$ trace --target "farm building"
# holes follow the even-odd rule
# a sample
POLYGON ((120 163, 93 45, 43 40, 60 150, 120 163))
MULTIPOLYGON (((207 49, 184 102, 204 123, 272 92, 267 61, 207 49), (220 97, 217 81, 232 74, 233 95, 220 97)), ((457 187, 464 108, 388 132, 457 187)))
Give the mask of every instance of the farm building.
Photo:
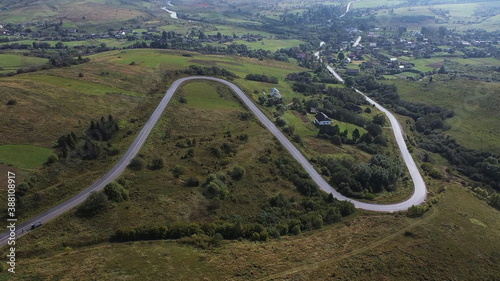
POLYGON ((314 123, 315 123, 321 126, 326 125, 331 125, 332 123, 331 119, 325 114, 322 112, 318 112, 320 113, 316 114, 314 123))
POLYGON ((271 91, 270 96, 273 98, 282 98, 282 96, 279 91, 278 89, 274 88, 272 88, 271 91))

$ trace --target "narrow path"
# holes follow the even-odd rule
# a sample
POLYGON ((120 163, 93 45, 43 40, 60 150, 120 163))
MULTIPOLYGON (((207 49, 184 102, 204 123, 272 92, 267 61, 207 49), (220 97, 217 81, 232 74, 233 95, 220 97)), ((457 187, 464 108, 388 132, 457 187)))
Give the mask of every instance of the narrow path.
MULTIPOLYGON (((226 85, 241 99, 248 109, 252 111, 255 116, 280 142, 302 166, 321 189, 326 192, 332 194, 336 199, 350 201, 358 208, 374 211, 390 212, 406 210, 413 205, 417 205, 421 203, 425 200, 425 184, 422 191, 415 184, 415 192, 411 198, 398 204, 384 205, 366 203, 353 200, 342 195, 326 182, 324 178, 320 175, 303 155, 279 129, 264 115, 247 95, 239 88, 235 84, 219 78, 200 76, 195 76, 178 79, 174 82, 168 90, 158 106, 144 126, 125 154, 111 170, 89 187, 70 199, 35 217, 17 226, 16 239, 30 231, 30 226, 36 222, 41 222, 45 223, 67 212, 83 202, 89 196, 91 192, 102 190, 107 184, 113 181, 121 175, 133 158, 137 155, 153 128, 160 118, 164 110, 180 85, 185 82, 193 80, 208 80, 218 82, 226 85)), ((0 246, 6 245, 10 232, 5 232, 0 235, 0 246)), ((398 128, 398 133, 402 135, 396 120, 393 116, 391 122, 394 128, 398 128)), ((407 149, 403 139, 401 149, 407 149)), ((419 172, 415 165, 416 174, 419 172)), ((410 154, 409 158, 413 161, 410 154)))

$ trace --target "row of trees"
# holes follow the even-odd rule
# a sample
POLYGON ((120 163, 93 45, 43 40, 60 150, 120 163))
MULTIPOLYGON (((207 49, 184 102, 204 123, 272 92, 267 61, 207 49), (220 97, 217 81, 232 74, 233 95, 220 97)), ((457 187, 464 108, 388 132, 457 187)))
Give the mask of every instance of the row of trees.
POLYGON ((273 76, 268 76, 264 74, 249 74, 245 76, 247 80, 263 82, 269 83, 278 84, 278 78, 273 76))
POLYGON ((210 67, 206 67, 194 65, 190 65, 188 69, 184 71, 186 74, 193 75, 200 75, 215 76, 219 76, 231 78, 235 78, 238 76, 237 75, 225 69, 214 66, 210 67))
POLYGON ((118 230, 110 237, 110 241, 115 242, 122 242, 144 240, 177 239, 202 235, 206 235, 212 237, 220 236, 224 239, 245 239, 265 241, 269 238, 277 238, 281 236, 292 234, 296 235, 308 230, 321 228, 325 224, 330 224, 341 221, 343 217, 353 214, 355 210, 353 203, 335 200, 332 196, 323 196, 305 199, 299 202, 294 197, 288 198, 280 193, 279 195, 270 199, 267 205, 258 216, 257 223, 227 222, 203 223, 185 222, 181 222, 169 225, 159 225, 145 226, 129 229, 122 229, 118 230))

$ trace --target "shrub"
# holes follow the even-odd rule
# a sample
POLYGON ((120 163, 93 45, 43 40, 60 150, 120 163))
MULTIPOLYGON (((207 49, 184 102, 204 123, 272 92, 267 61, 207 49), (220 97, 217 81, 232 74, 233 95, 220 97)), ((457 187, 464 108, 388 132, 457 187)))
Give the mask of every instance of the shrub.
POLYGON ((53 153, 53 154, 50 155, 47 160, 46 163, 47 164, 49 165, 58 161, 58 159, 59 159, 57 155, 53 153))
POLYGON ((496 192, 495 192, 489 197, 488 202, 492 207, 493 207, 500 210, 500 193, 496 192))
POLYGON ((154 170, 158 170, 163 168, 164 166, 164 160, 161 158, 155 158, 154 160, 153 158, 151 165, 150 164, 150 169, 154 170))
POLYGON ((110 208, 110 204, 106 195, 102 192, 92 192, 89 196, 78 208, 75 214, 80 217, 92 217, 98 214, 102 213, 106 211, 110 208))
POLYGON ((251 240, 255 241, 259 241, 260 240, 260 236, 259 233, 255 232, 253 232, 251 240))
POLYGON ((185 168, 183 166, 177 165, 176 165, 172 171, 173 174, 175 178, 178 178, 185 173, 185 168))
POLYGON ((138 157, 135 157, 130 163, 128 166, 130 168, 137 171, 142 170, 145 166, 145 162, 142 158, 138 157))
POLYGON ((127 190, 121 185, 115 182, 110 182, 112 183, 107 184, 104 189, 104 192, 109 200, 113 201, 118 202, 124 201, 129 199, 129 195, 127 190))
POLYGON ((187 179, 186 184, 186 186, 191 187, 195 187, 199 186, 199 181, 196 177, 192 176, 191 176, 187 179))
POLYGON ((408 209, 407 214, 408 217, 419 217, 423 216, 423 214, 429 210, 429 206, 426 204, 422 204, 424 205, 418 205, 416 206, 414 205, 408 209))
POLYGON ((236 180, 240 180, 243 176, 245 172, 245 170, 244 168, 239 166, 235 166, 229 173, 232 179, 236 180))

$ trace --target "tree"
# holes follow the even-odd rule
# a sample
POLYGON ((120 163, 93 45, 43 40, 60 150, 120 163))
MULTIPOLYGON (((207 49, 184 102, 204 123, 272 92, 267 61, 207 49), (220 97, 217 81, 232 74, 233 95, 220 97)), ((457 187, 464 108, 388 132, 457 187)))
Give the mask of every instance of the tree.
POLYGON ((386 119, 384 115, 380 114, 379 114, 373 117, 373 123, 377 124, 381 126, 384 126, 386 123, 386 119))
POLYGON ((186 186, 190 187, 194 187, 199 186, 199 181, 196 177, 192 176, 191 176, 187 179, 186 184, 186 186))
POLYGON ((360 135, 360 133, 358 129, 356 128, 357 129, 353 130, 352 135, 352 140, 355 141, 358 139, 359 139, 360 135))
POLYGON ((338 135, 336 135, 332 137, 332 143, 336 145, 342 145, 342 140, 340 136, 338 135))
POLYGON ((285 120, 281 118, 277 118, 275 123, 277 123, 275 124, 279 127, 283 127, 287 125, 287 124, 286 120, 285 120))
POLYGON ((245 169, 243 167, 239 166, 235 166, 229 173, 231 177, 235 180, 240 180, 243 176, 245 172, 245 169))
POLYGON ((343 52, 339 52, 338 55, 338 60, 341 61, 345 59, 345 54, 343 52))
POLYGON ((348 87, 349 88, 354 86, 354 79, 353 81, 352 77, 348 77, 345 79, 345 83, 346 87, 348 87))
POLYGON ((185 173, 185 169, 184 167, 180 165, 176 165, 173 169, 172 172, 175 178, 178 178, 185 173))
POLYGON ((124 201, 129 199, 129 195, 127 190, 121 185, 115 182, 110 182, 112 183, 107 184, 104 189, 104 192, 109 200, 112 201, 119 202, 124 201))
POLYGON ((58 161, 58 156, 56 154, 52 153, 48 158, 46 162, 46 164, 48 164, 49 165, 58 161))
POLYGON ((489 204, 495 208, 500 210, 500 193, 496 192, 495 192, 489 197, 488 202, 489 204))
POLYGON ((301 230, 300 225, 296 225, 292 228, 291 232, 295 235, 299 235, 301 232, 301 230))
POLYGON ((106 195, 102 192, 92 192, 89 196, 78 208, 75 214, 80 217, 92 217, 98 214, 102 213, 106 211, 110 208, 110 204, 106 195))
POLYGON ((447 72, 445 67, 443 63, 439 69, 438 74, 446 74, 447 72))
POLYGON ((210 241, 209 242, 210 245, 214 247, 218 247, 222 244, 223 238, 223 236, 219 233, 215 233, 212 237, 210 241))
POLYGON ((164 166, 164 160, 161 158, 154 158, 152 161, 150 168, 153 170, 158 170, 163 168, 164 166))
POLYGON ((145 162, 142 158, 138 157, 135 157, 130 163, 128 166, 130 168, 137 171, 142 170, 145 166, 145 162))

